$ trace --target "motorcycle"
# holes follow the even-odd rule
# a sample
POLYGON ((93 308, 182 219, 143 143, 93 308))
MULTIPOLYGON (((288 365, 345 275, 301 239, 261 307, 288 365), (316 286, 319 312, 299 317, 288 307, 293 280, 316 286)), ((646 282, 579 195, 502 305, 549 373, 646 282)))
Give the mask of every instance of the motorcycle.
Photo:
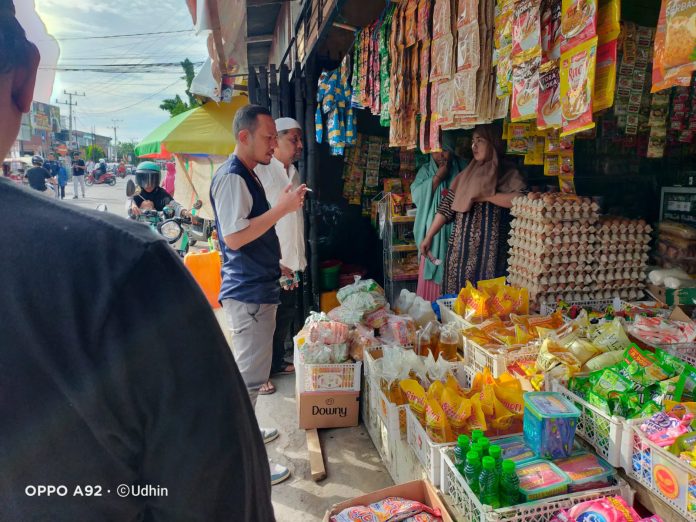
POLYGON ((184 257, 188 252, 191 245, 189 240, 188 227, 191 223, 190 219, 174 216, 174 211, 166 206, 163 211, 149 210, 142 211, 140 215, 135 216, 135 220, 142 223, 148 224, 152 230, 166 240, 169 245, 178 253, 180 257, 184 257))
POLYGON ((95 169, 85 177, 85 185, 90 186, 100 184, 107 184, 111 186, 116 186, 116 177, 113 173, 109 172, 99 177, 98 182, 96 176, 99 169, 95 169))

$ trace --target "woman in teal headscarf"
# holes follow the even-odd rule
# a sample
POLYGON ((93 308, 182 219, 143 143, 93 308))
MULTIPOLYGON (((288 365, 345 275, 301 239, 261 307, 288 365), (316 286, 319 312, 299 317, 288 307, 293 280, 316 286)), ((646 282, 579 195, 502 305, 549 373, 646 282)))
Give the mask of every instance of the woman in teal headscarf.
MULTIPOLYGON (((455 156, 455 145, 453 136, 443 133, 442 144, 443 151, 432 153, 428 163, 420 168, 415 180, 411 186, 412 199, 417 209, 417 213, 414 226, 414 233, 416 244, 420 246, 435 216, 438 206, 449 188, 451 181, 466 167, 467 162, 455 156)), ((432 260, 425 257, 421 255, 417 291, 417 295, 429 301, 433 301, 441 295, 441 287, 444 271, 444 261, 446 257, 451 226, 448 224, 443 227, 433 239, 431 248, 432 260), (434 264, 433 260, 439 260, 440 264, 434 264)))

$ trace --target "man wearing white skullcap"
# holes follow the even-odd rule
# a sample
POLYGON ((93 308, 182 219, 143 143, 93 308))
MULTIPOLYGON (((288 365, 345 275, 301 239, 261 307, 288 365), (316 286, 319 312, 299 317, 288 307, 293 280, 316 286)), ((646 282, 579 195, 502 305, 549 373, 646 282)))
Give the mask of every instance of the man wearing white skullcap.
MULTIPOLYGON (((294 366, 285 362, 285 341, 290 332, 298 304, 300 291, 299 286, 301 275, 307 264, 305 252, 303 208, 286 215, 276 225, 276 231, 281 245, 281 268, 282 272, 280 304, 276 316, 276 327, 273 340, 273 358, 271 374, 288 374, 294 372, 294 366)), ((273 206, 289 184, 297 188, 300 184, 299 174, 293 163, 302 157, 303 147, 301 126, 294 118, 284 117, 275 120, 278 137, 278 144, 269 165, 258 165, 255 170, 264 187, 269 203, 273 206)), ((259 393, 273 393, 275 389, 270 379, 259 393)))

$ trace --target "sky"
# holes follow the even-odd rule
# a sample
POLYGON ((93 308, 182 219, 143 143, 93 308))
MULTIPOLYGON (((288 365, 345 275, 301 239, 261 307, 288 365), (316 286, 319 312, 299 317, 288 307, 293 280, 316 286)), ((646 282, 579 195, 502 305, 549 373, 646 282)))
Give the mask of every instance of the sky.
MULTIPOLYGON (((187 58, 194 62, 203 62, 207 57, 205 35, 195 36, 192 21, 184 0, 118 0, 16 0, 17 14, 29 37, 40 49, 42 57, 34 100, 56 105, 56 99, 62 102, 69 100, 63 91, 85 93, 86 97, 74 97, 75 129, 91 132, 93 125, 97 134, 114 136, 113 126, 117 127, 118 141, 139 141, 169 118, 169 114, 159 108, 161 101, 179 94, 186 100, 182 68, 178 66, 163 69, 147 68, 134 71, 132 64, 169 63, 179 62, 187 58), (94 38, 105 35, 183 31, 170 34, 145 35, 136 37, 94 38), (109 65, 128 64, 128 72, 111 72, 109 65), (102 73, 83 70, 96 65, 110 72, 102 73), (78 71, 65 71, 59 69, 82 69, 78 71)), ((60 105, 62 115, 68 115, 68 105, 60 105)))

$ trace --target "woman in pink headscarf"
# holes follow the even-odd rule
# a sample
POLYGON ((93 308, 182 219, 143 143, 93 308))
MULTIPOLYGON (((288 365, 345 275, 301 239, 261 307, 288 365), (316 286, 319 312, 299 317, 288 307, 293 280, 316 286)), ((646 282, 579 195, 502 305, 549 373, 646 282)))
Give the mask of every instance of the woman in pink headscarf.
POLYGON ((163 182, 163 187, 173 198, 174 196, 175 185, 176 167, 173 160, 166 163, 166 173, 165 178, 163 182))
POLYGON ((474 129, 472 143, 473 160, 452 182, 448 193, 441 201, 434 219, 420 246, 420 252, 425 258, 429 255, 433 238, 446 223, 452 222, 453 226, 448 245, 443 278, 443 294, 457 294, 468 280, 474 285, 480 280, 504 276, 506 272, 507 250, 507 238, 510 226, 510 210, 513 201, 525 188, 525 182, 515 166, 504 161, 504 147, 499 127, 490 124, 478 126, 474 129))

